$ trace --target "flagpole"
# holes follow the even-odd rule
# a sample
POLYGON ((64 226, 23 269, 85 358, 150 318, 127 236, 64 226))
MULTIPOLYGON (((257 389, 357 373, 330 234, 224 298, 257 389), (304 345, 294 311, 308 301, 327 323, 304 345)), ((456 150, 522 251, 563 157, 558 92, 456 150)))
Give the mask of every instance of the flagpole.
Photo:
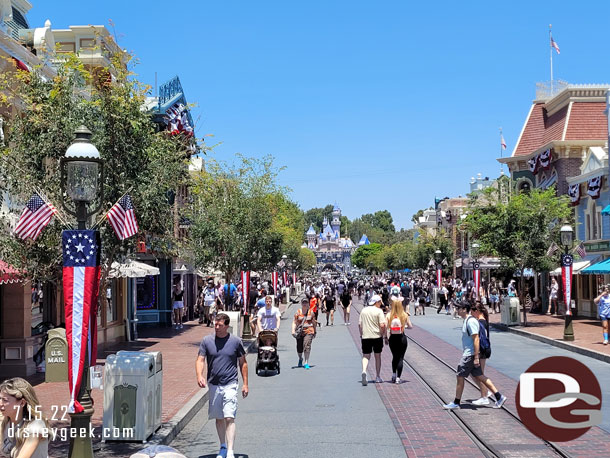
MULTIPOLYGON (((67 220, 63 218, 60 212, 60 209, 55 207, 56 211, 55 215, 59 220, 62 224, 70 229, 73 229, 73 226, 67 222, 67 220)), ((52 205, 49 200, 46 196, 38 187, 34 186, 33 187, 34 191, 36 192, 47 205, 52 205)))
POLYGON ((554 87, 553 80, 553 57, 552 36, 552 24, 549 24, 549 37, 550 59, 550 79, 551 91, 550 95, 552 98, 553 94, 553 85, 554 87))
MULTIPOLYGON (((499 128, 500 136, 500 156, 501 160, 503 158, 503 154, 502 135, 502 127, 499 128)), ((501 171, 500 175, 503 175, 503 164, 501 161, 501 171)))

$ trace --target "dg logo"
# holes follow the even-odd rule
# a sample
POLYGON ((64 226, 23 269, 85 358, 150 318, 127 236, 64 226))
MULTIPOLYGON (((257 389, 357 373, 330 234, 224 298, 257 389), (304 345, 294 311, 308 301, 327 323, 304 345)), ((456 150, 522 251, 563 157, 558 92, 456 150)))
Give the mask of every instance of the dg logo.
POLYGON ((602 422, 602 398, 600 386, 594 374, 585 365, 574 359, 567 357, 548 357, 537 362, 521 374, 516 394, 517 411, 524 425, 535 435, 545 440, 559 442, 574 440, 587 432, 592 427, 602 422))

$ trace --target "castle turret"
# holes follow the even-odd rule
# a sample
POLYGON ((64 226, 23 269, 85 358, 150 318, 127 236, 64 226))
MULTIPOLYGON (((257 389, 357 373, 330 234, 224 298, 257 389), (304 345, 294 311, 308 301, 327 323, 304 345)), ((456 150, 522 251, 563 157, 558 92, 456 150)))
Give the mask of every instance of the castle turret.
POLYGON ((331 226, 336 235, 337 238, 340 237, 340 231, 341 221, 340 219, 341 215, 341 211, 337 204, 335 204, 333 210, 332 214, 333 220, 332 218, 331 226))
POLYGON ((314 229, 312 224, 310 224, 310 226, 306 234, 307 238, 307 245, 310 246, 315 246, 316 232, 314 229))

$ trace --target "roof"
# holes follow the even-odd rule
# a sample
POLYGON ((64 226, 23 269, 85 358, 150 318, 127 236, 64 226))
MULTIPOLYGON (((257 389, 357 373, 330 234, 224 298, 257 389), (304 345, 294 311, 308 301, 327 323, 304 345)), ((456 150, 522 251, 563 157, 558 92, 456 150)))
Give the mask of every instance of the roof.
POLYGON ((323 232, 323 234, 324 236, 329 235, 334 237, 336 235, 335 232, 329 224, 327 224, 324 229, 323 232))
POLYGON ((548 103, 535 102, 527 118, 521 135, 512 156, 526 156, 553 141, 577 140, 606 140, 608 136, 607 118, 604 113, 606 107, 605 102, 593 101, 572 101, 548 115, 547 109, 548 103))
POLYGON ((310 224, 310 226, 306 234, 307 235, 315 235, 316 233, 316 231, 314 229, 312 224, 310 224))
POLYGON ((1 260, 0 261, 0 285, 8 283, 13 283, 18 282, 23 280, 22 276, 23 272, 17 269, 12 266, 1 260))
POLYGON ((367 234, 363 234, 359 242, 358 241, 358 246, 367 245, 371 244, 366 235, 367 234))

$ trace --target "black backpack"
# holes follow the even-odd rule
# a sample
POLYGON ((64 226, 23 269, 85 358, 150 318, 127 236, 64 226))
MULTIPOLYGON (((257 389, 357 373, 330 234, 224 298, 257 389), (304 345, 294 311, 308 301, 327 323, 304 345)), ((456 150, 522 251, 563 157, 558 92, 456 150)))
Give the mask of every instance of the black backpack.
MULTIPOLYGON (((487 335, 487 332, 484 326, 480 326, 479 333, 479 339, 480 347, 479 351, 480 357, 487 358, 491 357, 491 350, 490 341, 487 335)), ((471 334, 467 325, 467 330, 469 337, 471 334)), ((477 319, 474 317, 469 317, 468 319, 472 318, 477 319)))

